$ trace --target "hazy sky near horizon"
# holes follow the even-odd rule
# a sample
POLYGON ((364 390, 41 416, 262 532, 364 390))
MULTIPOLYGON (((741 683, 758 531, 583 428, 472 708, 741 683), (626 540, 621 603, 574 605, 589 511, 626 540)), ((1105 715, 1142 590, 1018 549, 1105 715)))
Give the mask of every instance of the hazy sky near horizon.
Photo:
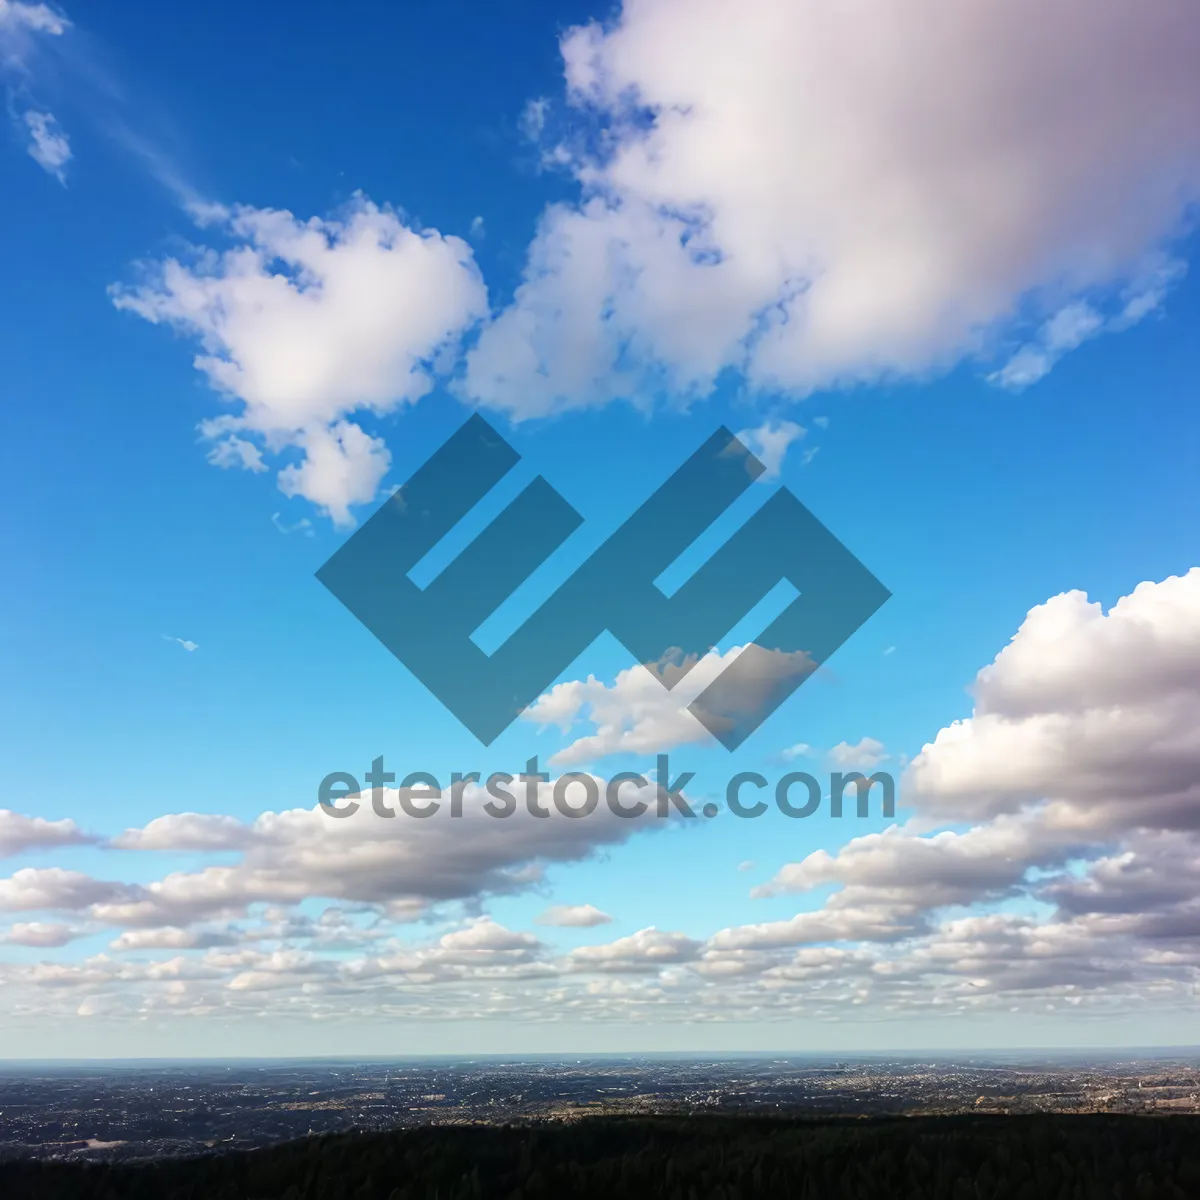
MULTIPOLYGON (((0 1057, 882 1049, 1190 1044, 1200 967, 1200 438, 1194 220, 1200 184, 1200 18, 1187 0, 861 0, 625 0, 624 5, 296 3, 169 10, 136 0, 60 7, 0 0, 0 230, 5 580, 0 596, 0 1057), (476 410, 503 432, 522 460, 473 515, 479 529, 540 472, 585 521, 505 610, 501 639, 722 423, 769 468, 717 531, 726 536, 782 486, 796 494, 889 589, 893 598, 733 754, 685 711, 695 687, 665 691, 612 637, 601 637, 491 746, 483 748, 313 577, 318 566, 476 410), (660 753, 715 818, 489 817, 468 789, 463 816, 328 818, 315 801, 329 772, 451 772, 518 773, 533 754, 549 774, 651 772, 660 753), (898 780, 897 815, 737 818, 724 805, 730 776, 870 769, 898 780)), ((710 679, 757 630, 738 626, 693 672, 710 679)))

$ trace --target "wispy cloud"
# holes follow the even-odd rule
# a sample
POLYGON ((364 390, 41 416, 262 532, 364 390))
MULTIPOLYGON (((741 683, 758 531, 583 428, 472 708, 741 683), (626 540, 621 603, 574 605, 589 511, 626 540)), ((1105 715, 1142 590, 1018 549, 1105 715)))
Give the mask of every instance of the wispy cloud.
POLYGON ((38 92, 40 83, 53 84, 109 140, 132 157, 155 180, 167 189, 199 226, 211 225, 228 214, 225 208, 208 200, 185 176, 162 146, 163 138, 146 135, 147 114, 159 108, 153 102, 129 96, 124 83, 113 75, 95 38, 72 38, 69 48, 65 40, 54 71, 44 69, 45 49, 58 43, 75 28, 71 20, 47 5, 0 0, 0 81, 4 86, 9 116, 22 135, 28 137, 27 152, 47 172, 65 184, 66 167, 74 155, 70 137, 38 92))
POLYGON ((552 926, 571 928, 586 928, 611 923, 612 917, 595 906, 590 904, 566 905, 553 906, 544 911, 536 920, 538 924, 552 926))
POLYGON ((888 758, 883 743, 871 737, 863 737, 857 745, 841 742, 829 751, 829 758, 834 764, 840 766, 873 768, 888 758))
POLYGON ((63 16, 42 3, 32 4, 23 3, 18 0, 0 0, 0 31, 14 33, 24 30, 60 35, 70 26, 70 22, 63 16))
POLYGON ((816 752, 812 746, 801 742, 785 749, 780 753, 780 757, 783 761, 790 762, 802 757, 812 757, 816 752))
POLYGON ((72 156, 69 139, 52 114, 29 109, 24 115, 24 121, 30 133, 29 154, 45 171, 56 178, 65 186, 66 181, 65 168, 72 156))
POLYGON ((1124 331, 1161 308, 1170 289, 1186 273, 1186 264, 1177 259, 1156 259, 1119 295, 1117 310, 1107 317, 1089 301, 1076 301, 1063 306, 1044 322, 1033 338, 1018 349, 1004 366, 989 376, 989 381, 1010 390, 1020 391, 1040 381, 1065 354, 1103 333, 1124 331))
POLYGON ((189 653, 193 652, 199 648, 199 644, 187 639, 162 634, 163 640, 170 642, 176 643, 189 653))
POLYGON ((5 84, 7 105, 10 115, 29 137, 28 154, 49 174, 65 185, 66 175, 65 168, 72 155, 69 139, 53 115, 32 99, 30 91, 33 72, 30 64, 39 41, 47 37, 61 37, 71 26, 67 19, 44 4, 27 4, 9 0, 0 0, 0 76, 5 84))
POLYGON ((313 537, 313 523, 309 518, 305 517, 290 525, 283 521, 280 513, 276 512, 272 516, 272 523, 281 534, 288 535, 299 533, 307 537, 313 537))

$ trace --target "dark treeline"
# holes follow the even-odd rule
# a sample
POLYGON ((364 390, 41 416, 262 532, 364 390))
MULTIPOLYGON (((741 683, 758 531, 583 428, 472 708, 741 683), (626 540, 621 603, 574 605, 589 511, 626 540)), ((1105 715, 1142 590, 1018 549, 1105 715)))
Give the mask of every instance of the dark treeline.
POLYGON ((644 1200, 653 1196, 674 1200, 1011 1200, 1194 1200, 1200 1196, 1200 1117, 1136 1117, 1102 1115, 982 1116, 850 1119, 724 1117, 594 1118, 572 1123, 521 1127, 428 1127, 382 1134, 356 1133, 310 1138, 257 1151, 137 1164, 11 1162, 0 1166, 0 1195, 7 1200, 568 1200, 644 1200))

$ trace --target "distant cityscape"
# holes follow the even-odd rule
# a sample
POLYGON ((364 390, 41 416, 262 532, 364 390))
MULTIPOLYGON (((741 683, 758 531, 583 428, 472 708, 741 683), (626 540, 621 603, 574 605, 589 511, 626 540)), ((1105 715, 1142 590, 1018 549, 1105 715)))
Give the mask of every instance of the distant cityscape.
POLYGON ((438 1059, 365 1063, 333 1060, 0 1065, 0 1161, 21 1158, 122 1161, 249 1149, 312 1135, 356 1129, 374 1131, 434 1124, 512 1124, 572 1121, 589 1115, 719 1113, 922 1115, 953 1113, 1200 1113, 1200 1052, 1181 1051, 1154 1057, 1009 1055, 917 1058, 847 1057, 642 1058, 593 1057, 547 1060, 438 1059))

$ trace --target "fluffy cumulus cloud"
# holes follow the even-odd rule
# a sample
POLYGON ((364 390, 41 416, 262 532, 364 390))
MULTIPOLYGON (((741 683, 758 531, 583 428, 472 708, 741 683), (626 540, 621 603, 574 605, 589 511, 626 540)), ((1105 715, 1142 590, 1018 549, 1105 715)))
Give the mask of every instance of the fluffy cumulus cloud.
POLYGON ((131 899, 138 894, 136 887, 95 879, 84 873, 57 867, 18 869, 11 877, 0 879, 0 911, 19 912, 82 912, 94 905, 109 904, 131 899))
POLYGON ((50 821, 40 817, 32 817, 6 809, 0 809, 0 857, 7 857, 34 850, 61 847, 95 840, 84 833, 73 820, 66 819, 50 821))
POLYGON ((926 925, 926 916, 934 910, 1007 899, 1026 894, 1025 886, 1030 870, 1057 868, 1095 849, 1088 837, 1055 827, 1035 815, 1016 817, 1005 815, 992 822, 962 831, 946 830, 930 834, 908 826, 894 826, 886 831, 852 839, 835 853, 818 850, 799 862, 785 865, 769 882, 755 889, 756 896, 809 891, 831 883, 839 887, 819 913, 803 913, 778 931, 796 942, 824 939, 812 936, 810 925, 820 928, 823 921, 857 922, 867 913, 872 919, 862 927, 877 931, 866 936, 888 938, 926 925))
POLYGON ((843 742, 831 748, 829 752, 829 760, 838 767, 871 769, 888 760, 884 745, 876 739, 864 736, 857 745, 843 742))
MULTIPOLYGON (((648 925, 603 936, 612 918, 591 904, 554 904, 534 921, 538 932, 507 927, 483 912, 491 897, 542 888, 547 865, 573 863, 622 843, 647 824, 594 813, 583 821, 556 812, 548 783, 535 791, 550 816, 489 817, 479 809, 491 797, 472 784, 461 789, 462 817, 452 817, 453 793, 437 797, 447 808, 427 818, 379 815, 365 792, 354 815, 338 818, 307 810, 265 813, 253 822, 200 813, 169 814, 110 839, 113 862, 162 853, 213 856, 209 864, 144 882, 106 880, 58 867, 22 867, 0 882, 0 909, 14 916, 0 940, 25 949, 0 969, 9 1002, 67 1016, 207 1016, 252 1020, 298 1013, 331 1020, 474 1018, 521 1020, 726 1021, 847 1020, 1065 1010, 1102 1016, 1188 1010, 1200 972, 1200 813, 1192 781, 1200 777, 1200 574, 1199 570, 1137 587, 1106 611, 1079 593, 1064 593, 1035 608, 974 684, 975 712, 935 736, 906 769, 910 819, 782 865, 750 894, 797 904, 793 915, 701 933, 648 925), (109 937, 108 951, 80 960, 68 945, 88 933, 109 937)), ((7 814, 0 825, 8 852, 78 841, 73 824, 7 814)), ((429 798, 384 788, 375 799, 384 812, 429 798)), ((866 737, 844 755, 880 755, 884 747, 866 737)))
MULTIPOLYGON (((602 847, 621 843, 640 829, 659 828, 657 786, 625 786, 620 798, 628 807, 641 797, 649 805, 645 816, 619 817, 602 804, 585 821, 566 815, 555 802, 552 782, 533 783, 535 801, 545 815, 537 816, 528 808, 525 782, 513 783, 514 804, 510 816, 490 815, 503 806, 479 785, 468 784, 457 793, 386 790, 360 796, 355 812, 343 801, 343 817, 329 816, 319 808, 264 813, 251 823, 215 814, 170 814, 111 839, 112 850, 233 855, 236 861, 168 875, 143 885, 112 882, 57 868, 27 868, 0 882, 0 909, 85 912, 95 922, 126 928, 187 930, 203 921, 239 919, 254 905, 294 905, 311 896, 369 906, 405 921, 442 902, 476 902, 481 896, 518 892, 539 882, 546 864, 580 861, 602 847), (442 808, 422 818, 418 813, 438 804, 442 808)), ((75 829, 70 822, 49 823, 21 817, 8 836, 11 845, 25 847, 52 836, 69 841, 75 829)), ((569 910, 604 919, 597 909, 569 910)), ((606 782, 596 781, 602 795, 606 782)))
MULTIPOLYGON (((493 309, 467 241, 417 226, 399 212, 359 197, 337 216, 308 218, 270 209, 187 202, 210 244, 151 266, 142 284, 115 289, 116 304, 200 343, 196 366, 230 405, 201 426, 217 467, 276 473, 284 494, 309 500, 345 527, 378 493, 392 460, 377 417, 421 398, 440 377, 470 402, 525 418, 622 399, 687 401, 711 391, 722 372, 734 372, 751 391, 800 396, 816 388, 929 375, 972 357, 996 385, 1019 390, 1038 382, 1063 355, 1102 333, 1126 329, 1159 308, 1184 267, 1173 251, 1200 191, 1200 30, 1189 0, 922 0, 831 6, 823 0, 626 0, 613 21, 570 29, 563 38, 564 100, 531 103, 523 124, 549 165, 573 178, 579 196, 544 209, 513 296, 493 309)), ((60 177, 71 148, 48 112, 26 105, 31 154, 60 177)), ((803 429, 780 419, 745 431, 773 471, 803 429)), ((59 34, 66 25, 46 8, 5 1, 0 19, 9 29, 59 34)))
POLYGON ((652 926, 606 944, 580 947, 570 952, 568 962, 575 967, 616 973, 655 971, 665 966, 689 962, 698 957, 702 944, 682 934, 661 931, 652 926))
POLYGON ((201 344, 195 365, 231 406, 202 425, 214 465, 256 471, 267 469, 264 456, 284 459, 277 481, 286 495, 306 497, 343 525, 352 523, 351 508, 374 499, 391 460, 383 439, 362 426, 363 414, 378 416, 415 401, 430 391, 441 360, 452 352, 463 332, 486 312, 486 291, 469 246, 462 239, 415 227, 400 213, 358 196, 337 217, 302 219, 288 212, 246 207, 205 209, 205 222, 228 239, 223 249, 199 248, 187 259, 174 258, 149 266, 141 284, 113 289, 115 304, 156 324, 167 324, 201 344))
POLYGON ((581 735, 550 757, 551 764, 567 766, 588 762, 616 753, 656 754, 680 745, 708 742, 712 736, 687 709, 688 704, 721 670, 725 658, 714 651, 692 666, 687 673, 670 663, 654 668, 638 665, 620 672, 610 685, 592 675, 585 680, 570 680, 556 685, 521 714, 528 722, 545 727, 555 726, 565 734, 582 723, 594 727, 594 732, 581 735))
POLYGON ((782 868, 756 894, 804 893, 832 885, 837 889, 817 909, 780 922, 725 931, 713 940, 718 949, 762 949, 842 937, 902 941, 905 950, 876 965, 893 982, 909 973, 964 976, 979 997, 999 993, 1112 989, 1127 984, 1183 985, 1200 965, 1200 664, 1200 568, 1183 575, 1141 584, 1107 611, 1080 592, 1063 593, 1032 610, 1011 641, 975 679, 975 714, 942 730, 908 767, 906 795, 919 812, 909 824, 853 839, 834 853, 821 850, 782 868), (1011 899, 1031 904, 1042 914, 976 911, 1011 899), (934 820, 959 826, 932 832, 934 820))
POLYGON ((591 725, 595 732, 582 734, 549 758, 550 763, 559 767, 591 762, 616 753, 652 755, 683 745, 712 742, 710 730, 721 728, 748 714, 765 712, 780 687, 797 674, 808 676, 813 663, 804 652, 775 651, 750 644, 700 655, 670 654, 654 665, 638 665, 619 672, 611 685, 593 676, 557 684, 521 713, 525 720, 544 727, 557 726, 564 734, 581 725, 591 725), (708 687, 741 658, 739 673, 724 676, 725 691, 706 712, 704 723, 688 709, 708 687))
MULTIPOLYGON (((469 358, 468 391, 483 401, 525 416, 657 391, 702 395, 726 367, 741 371, 753 386, 794 391, 896 376, 920 376, 975 354, 998 354, 1028 322, 1041 326, 997 373, 996 382, 1017 388, 1035 381, 1063 353, 1100 331, 1138 321, 1159 303, 1174 271, 1168 248, 1200 186, 1200 28, 1189 0, 922 0, 902 7, 880 0, 835 7, 818 0, 627 0, 614 22, 571 29, 562 42, 569 107, 601 135, 560 141, 546 157, 573 172, 583 193, 578 203, 553 205, 545 212, 514 300, 493 320, 469 358)), ((543 104, 533 132, 554 128, 543 104)))
POLYGON ((912 796, 927 813, 973 818, 1018 811, 1035 802, 1052 801, 1057 820, 1096 830, 1141 827, 1195 829, 1200 817, 1200 567, 1181 576, 1141 584, 1107 611, 1080 591, 1061 594, 1032 610, 1011 642, 975 679, 975 714, 942 730, 912 763, 909 778, 912 796))
POLYGON ((581 905, 562 905, 552 906, 543 912, 537 919, 539 923, 544 925, 574 928, 586 928, 611 923, 612 917, 590 903, 581 905))
POLYGON ((10 944, 43 949, 62 947, 78 936, 78 932, 65 924, 42 922, 19 922, 13 924, 0 940, 10 944))

